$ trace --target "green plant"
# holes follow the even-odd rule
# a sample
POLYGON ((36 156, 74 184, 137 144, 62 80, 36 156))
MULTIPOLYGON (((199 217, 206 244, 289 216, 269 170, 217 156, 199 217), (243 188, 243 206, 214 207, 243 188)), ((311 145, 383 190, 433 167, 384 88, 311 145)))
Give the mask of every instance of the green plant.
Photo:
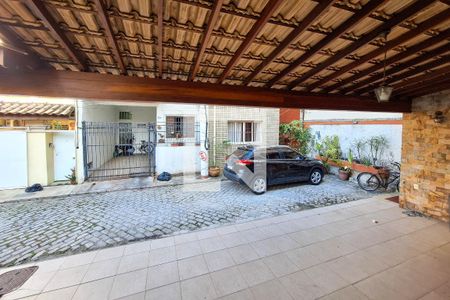
POLYGON ((367 141, 363 139, 359 139, 354 142, 354 147, 356 148, 356 152, 358 160, 362 160, 365 154, 365 150, 367 143, 367 141))
POLYGON ((323 146, 319 141, 315 141, 315 143, 314 147, 317 153, 321 156, 323 155, 323 146))
POLYGON ((77 184, 76 172, 75 168, 72 168, 70 174, 65 176, 70 182, 70 184, 74 185, 77 184))
POLYGON ((279 128, 280 135, 286 136, 289 141, 289 146, 296 149, 296 150, 303 155, 307 155, 310 150, 310 143, 312 139, 312 136, 309 128, 305 128, 300 120, 295 120, 287 124, 281 124, 279 128))
POLYGON ((370 158, 368 157, 363 157, 360 159, 360 163, 366 166, 371 166, 372 164, 372 162, 370 158))
POLYGON ((369 148, 370 153, 372 162, 373 165, 377 165, 377 162, 380 161, 381 157, 386 149, 388 148, 388 142, 386 138, 384 136, 380 135, 381 136, 375 136, 371 138, 367 141, 369 148))
POLYGON ((341 151, 339 138, 336 134, 332 136, 325 136, 322 143, 323 147, 323 152, 324 156, 330 159, 335 161, 339 159, 340 159, 342 153, 341 151))
POLYGON ((231 143, 229 140, 225 140, 220 143, 214 144, 213 146, 215 151, 215 155, 211 155, 210 158, 210 165, 213 166, 217 166, 216 163, 217 157, 222 157, 224 158, 231 154, 231 143))
POLYGON ((349 159, 347 159, 350 164, 353 164, 353 160, 354 160, 353 154, 351 149, 349 149, 348 158, 349 159))
POLYGON ((350 167, 346 166, 341 166, 339 169, 339 171, 350 174, 352 171, 352 169, 350 167))

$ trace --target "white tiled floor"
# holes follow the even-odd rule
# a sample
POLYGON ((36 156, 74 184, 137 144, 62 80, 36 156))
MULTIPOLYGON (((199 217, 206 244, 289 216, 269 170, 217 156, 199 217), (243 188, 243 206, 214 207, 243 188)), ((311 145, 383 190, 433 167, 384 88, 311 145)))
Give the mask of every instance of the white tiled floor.
MULTIPOLYGON (((409 217, 403 214, 396 204, 379 197, 321 208, 181 235, 54 259, 37 263, 40 268, 20 289, 5 296, 2 300, 21 299, 96 299, 145 299, 172 300, 183 299, 278 299, 421 299, 425 300, 450 299, 450 234, 449 225, 425 218, 409 217)), ((0 269, 0 273, 6 272, 10 269, 0 269)))

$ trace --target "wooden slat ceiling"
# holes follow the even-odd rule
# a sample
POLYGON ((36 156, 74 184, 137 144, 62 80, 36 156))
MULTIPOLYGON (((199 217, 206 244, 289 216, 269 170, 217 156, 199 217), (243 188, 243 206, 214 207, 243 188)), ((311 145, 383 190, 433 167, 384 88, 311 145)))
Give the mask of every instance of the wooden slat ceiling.
MULTIPOLYGON (((426 83, 428 76, 449 74, 450 7, 448 1, 418 0, 247 0, 23 0, 1 0, 0 5, 0 37, 4 42, 14 45, 45 62, 47 66, 59 70, 94 72, 144 77, 273 88, 293 90, 342 94, 371 95, 373 88, 380 84, 384 55, 386 50, 388 81, 402 92, 397 95, 408 96, 408 89, 401 89, 412 81, 426 83), (388 30, 387 41, 382 36, 388 30)), ((35 64, 27 63, 26 68, 43 68, 39 61, 35 64)))

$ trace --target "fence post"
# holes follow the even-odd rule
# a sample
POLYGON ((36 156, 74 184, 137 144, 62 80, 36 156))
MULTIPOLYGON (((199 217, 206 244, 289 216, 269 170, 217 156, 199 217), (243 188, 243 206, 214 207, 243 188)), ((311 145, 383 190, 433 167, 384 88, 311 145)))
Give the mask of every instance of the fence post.
POLYGON ((87 153, 87 138, 86 125, 86 121, 82 121, 82 135, 83 153, 83 164, 84 178, 85 182, 88 178, 88 171, 87 160, 88 162, 87 153))

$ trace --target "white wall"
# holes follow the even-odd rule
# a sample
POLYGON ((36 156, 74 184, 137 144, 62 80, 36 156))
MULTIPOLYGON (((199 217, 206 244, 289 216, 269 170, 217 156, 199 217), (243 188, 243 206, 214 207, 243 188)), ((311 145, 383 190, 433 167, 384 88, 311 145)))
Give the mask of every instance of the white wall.
MULTIPOLYGON (((164 138, 167 142, 163 144, 158 143, 156 149, 156 172, 161 173, 165 171, 174 174, 184 173, 191 174, 195 172, 200 172, 200 158, 199 154, 201 150, 201 145, 195 145, 195 139, 186 143, 182 146, 173 147, 170 142, 169 144, 166 138, 159 135, 165 135, 164 125, 166 120, 166 116, 191 116, 195 118, 195 122, 198 123, 206 122, 205 110, 203 105, 177 104, 159 104, 157 110, 157 128, 159 126, 157 140, 164 138)), ((204 143, 204 137, 200 136, 200 144, 204 143)))
POLYGON ((317 138, 319 135, 322 140, 326 136, 330 136, 335 135, 339 136, 341 148, 344 156, 346 157, 350 148, 356 157, 356 149, 353 144, 357 139, 366 139, 375 136, 383 135, 388 140, 389 146, 388 150, 384 154, 382 158, 383 159, 391 160, 391 155, 394 161, 400 162, 401 158, 402 130, 402 124, 388 125, 372 125, 374 124, 366 125, 337 125, 310 125, 311 133, 317 138))
POLYGON ((159 174, 163 172, 168 172, 172 174, 181 174, 179 173, 190 174, 195 173, 200 171, 200 157, 199 159, 200 146, 190 145, 172 147, 174 146, 168 146, 158 145, 156 149, 156 172, 159 174))
POLYGON ((0 142, 2 146, 0 149, 0 164, 1 168, 0 175, 0 189, 17 188, 26 186, 28 181, 27 158, 27 134, 23 131, 0 131, 0 142))
POLYGON ((320 110, 305 110, 305 121, 328 120, 362 120, 362 119, 366 120, 387 119, 402 119, 402 113, 396 113, 374 112, 348 111, 321 110, 320 110))

